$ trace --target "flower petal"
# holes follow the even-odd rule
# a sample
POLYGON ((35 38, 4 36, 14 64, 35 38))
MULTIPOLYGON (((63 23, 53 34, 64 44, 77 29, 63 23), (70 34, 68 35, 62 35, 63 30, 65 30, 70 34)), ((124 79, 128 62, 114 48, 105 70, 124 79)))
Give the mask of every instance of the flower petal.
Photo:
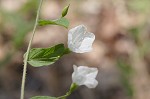
POLYGON ((86 33, 82 42, 80 46, 81 47, 79 47, 77 52, 79 53, 90 52, 92 49, 92 45, 95 39, 95 35, 92 33, 86 33))
POLYGON ((89 88, 95 88, 96 87, 98 83, 96 79, 95 79, 98 73, 98 69, 96 68, 90 68, 85 66, 81 66, 77 67, 75 64, 73 67, 74 69, 74 73, 73 71, 72 77, 73 83, 76 83, 78 85, 85 85, 89 88))
MULTIPOLYGON (((68 35, 72 36, 71 40, 73 41, 71 42, 74 42, 81 37, 86 33, 86 27, 84 25, 80 25, 74 28, 70 29, 68 35)), ((70 38, 67 39, 70 40, 70 38)))
POLYGON ((79 66, 77 72, 78 70, 78 74, 82 75, 86 75, 90 72, 90 68, 85 66, 79 66))
POLYGON ((80 46, 82 39, 82 38, 84 35, 86 31, 86 27, 84 25, 80 25, 76 27, 69 30, 68 37, 68 48, 69 48, 74 52, 76 49, 77 48, 80 46))
POLYGON ((73 68, 76 73, 77 70, 77 66, 75 65, 73 65, 73 68))
POLYGON ((88 75, 87 73, 87 77, 90 78, 96 78, 96 77, 98 73, 98 69, 96 68, 91 68, 90 72, 89 73, 88 75))
POLYGON ((84 85, 88 87, 89 88, 94 88, 98 85, 98 81, 92 78, 88 78, 84 83, 84 85))
POLYGON ((72 75, 72 78, 73 82, 79 85, 83 85, 84 81, 85 83, 86 78, 83 74, 78 71, 78 67, 75 65, 73 65, 74 71, 72 75))
POLYGON ((77 53, 81 53, 88 52, 92 50, 92 43, 93 43, 95 39, 95 35, 92 33, 85 31, 87 30, 85 26, 84 25, 80 25, 76 27, 70 30, 69 29, 68 38, 68 48, 72 51, 77 53))

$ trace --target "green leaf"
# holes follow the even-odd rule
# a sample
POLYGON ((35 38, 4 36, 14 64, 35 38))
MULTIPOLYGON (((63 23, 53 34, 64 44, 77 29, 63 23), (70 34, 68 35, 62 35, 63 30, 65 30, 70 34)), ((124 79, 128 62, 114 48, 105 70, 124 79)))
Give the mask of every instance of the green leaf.
POLYGON ((64 8, 62 12, 62 17, 65 17, 67 15, 70 4, 64 8))
POLYGON ((66 28, 68 28, 69 24, 69 21, 65 18, 62 17, 62 18, 54 20, 40 20, 38 21, 38 25, 42 26, 47 25, 57 25, 62 26, 66 28))
POLYGON ((58 99, 56 97, 44 96, 37 96, 30 98, 31 99, 58 99))
POLYGON ((28 59, 28 63, 33 66, 36 67, 44 66, 49 65, 54 63, 61 57, 65 54, 68 54, 70 52, 67 47, 66 49, 64 46, 64 44, 59 44, 52 47, 46 48, 34 48, 30 50, 28 59))

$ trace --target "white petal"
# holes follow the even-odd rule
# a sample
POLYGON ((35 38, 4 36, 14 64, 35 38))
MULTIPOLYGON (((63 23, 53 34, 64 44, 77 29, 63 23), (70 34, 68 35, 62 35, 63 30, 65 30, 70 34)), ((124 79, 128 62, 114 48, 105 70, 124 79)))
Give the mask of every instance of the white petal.
POLYGON ((78 85, 85 85, 89 88, 95 88, 96 87, 98 83, 96 79, 95 79, 98 73, 98 69, 96 68, 90 68, 86 66, 80 66, 78 67, 74 65, 73 67, 74 69, 74 73, 73 71, 72 77, 73 83, 76 83, 78 85))
POLYGON ((73 65, 73 68, 76 73, 78 67, 75 65, 73 65))
POLYGON ((89 78, 96 78, 96 77, 98 73, 98 69, 96 68, 91 68, 90 73, 89 72, 86 76, 89 78))
POLYGON ((86 30, 86 27, 84 25, 80 25, 75 27, 71 29, 70 29, 68 34, 71 34, 73 38, 71 39, 75 39, 84 34, 85 34, 86 30))
POLYGON ((84 75, 78 71, 78 69, 76 65, 73 65, 74 71, 72 75, 72 78, 73 82, 79 85, 83 85, 83 83, 84 83, 86 79, 85 75, 84 75))
POLYGON ((72 77, 73 83, 76 83, 78 85, 84 85, 85 80, 86 82, 86 77, 82 75, 79 75, 75 74, 77 75, 73 74, 72 77))
POLYGON ((82 39, 82 38, 84 35, 86 31, 86 27, 84 25, 80 25, 76 27, 71 29, 70 31, 69 29, 68 38, 68 48, 70 48, 74 53, 77 47, 78 48, 80 46, 82 39))
POLYGON ((84 85, 88 87, 89 88, 94 88, 98 85, 98 81, 94 79, 90 78, 88 78, 84 83, 84 85))
POLYGON ((78 68, 78 72, 80 75, 84 75, 84 76, 88 74, 90 70, 89 67, 85 66, 79 66, 78 68))
POLYGON ((79 47, 77 52, 79 53, 90 52, 92 49, 92 45, 95 39, 95 35, 92 33, 86 33, 82 42, 80 46, 81 47, 79 47))
POLYGON ((70 30, 69 29, 68 38, 68 48, 72 51, 77 53, 81 53, 88 52, 92 50, 92 43, 93 43, 95 39, 95 35, 92 33, 85 31, 87 30, 85 26, 84 25, 80 25, 76 27, 70 30))

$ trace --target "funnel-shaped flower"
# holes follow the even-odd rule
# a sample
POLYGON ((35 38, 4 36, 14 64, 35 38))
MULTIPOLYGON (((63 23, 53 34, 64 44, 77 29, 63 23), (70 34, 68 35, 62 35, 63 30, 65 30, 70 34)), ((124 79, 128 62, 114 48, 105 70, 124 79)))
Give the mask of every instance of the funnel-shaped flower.
POLYGON ((88 52, 92 50, 92 44, 95 39, 95 35, 93 33, 87 32, 87 30, 85 26, 84 25, 80 25, 76 27, 69 30, 68 37, 68 48, 72 51, 77 53, 81 53, 88 52))
POLYGON ((98 85, 98 81, 95 79, 98 73, 98 69, 96 68, 90 68, 85 66, 81 66, 77 67, 75 64, 73 67, 74 69, 74 73, 73 71, 72 77, 73 83, 77 84, 78 85, 84 85, 88 87, 89 88, 94 88, 98 85))

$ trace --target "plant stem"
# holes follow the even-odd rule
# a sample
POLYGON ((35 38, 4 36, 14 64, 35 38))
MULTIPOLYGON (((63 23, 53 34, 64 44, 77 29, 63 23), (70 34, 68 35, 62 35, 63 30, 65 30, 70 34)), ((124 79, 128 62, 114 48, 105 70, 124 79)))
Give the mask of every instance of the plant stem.
POLYGON ((72 83, 69 90, 65 95, 58 97, 56 98, 59 99, 65 99, 70 95, 72 95, 70 94, 78 88, 78 85, 76 83, 72 83))
POLYGON ((72 92, 67 92, 66 94, 57 98, 58 99, 66 99, 66 97, 68 97, 71 93, 72 92))
POLYGON ((24 95, 25 85, 26 74, 27 68, 27 64, 30 48, 31 50, 31 45, 34 37, 36 28, 37 28, 38 22, 40 11, 42 4, 43 0, 40 0, 40 2, 38 8, 35 22, 32 34, 30 41, 28 45, 27 51, 25 56, 24 63, 23 73, 22 78, 21 92, 21 94, 20 99, 24 99, 24 95))

